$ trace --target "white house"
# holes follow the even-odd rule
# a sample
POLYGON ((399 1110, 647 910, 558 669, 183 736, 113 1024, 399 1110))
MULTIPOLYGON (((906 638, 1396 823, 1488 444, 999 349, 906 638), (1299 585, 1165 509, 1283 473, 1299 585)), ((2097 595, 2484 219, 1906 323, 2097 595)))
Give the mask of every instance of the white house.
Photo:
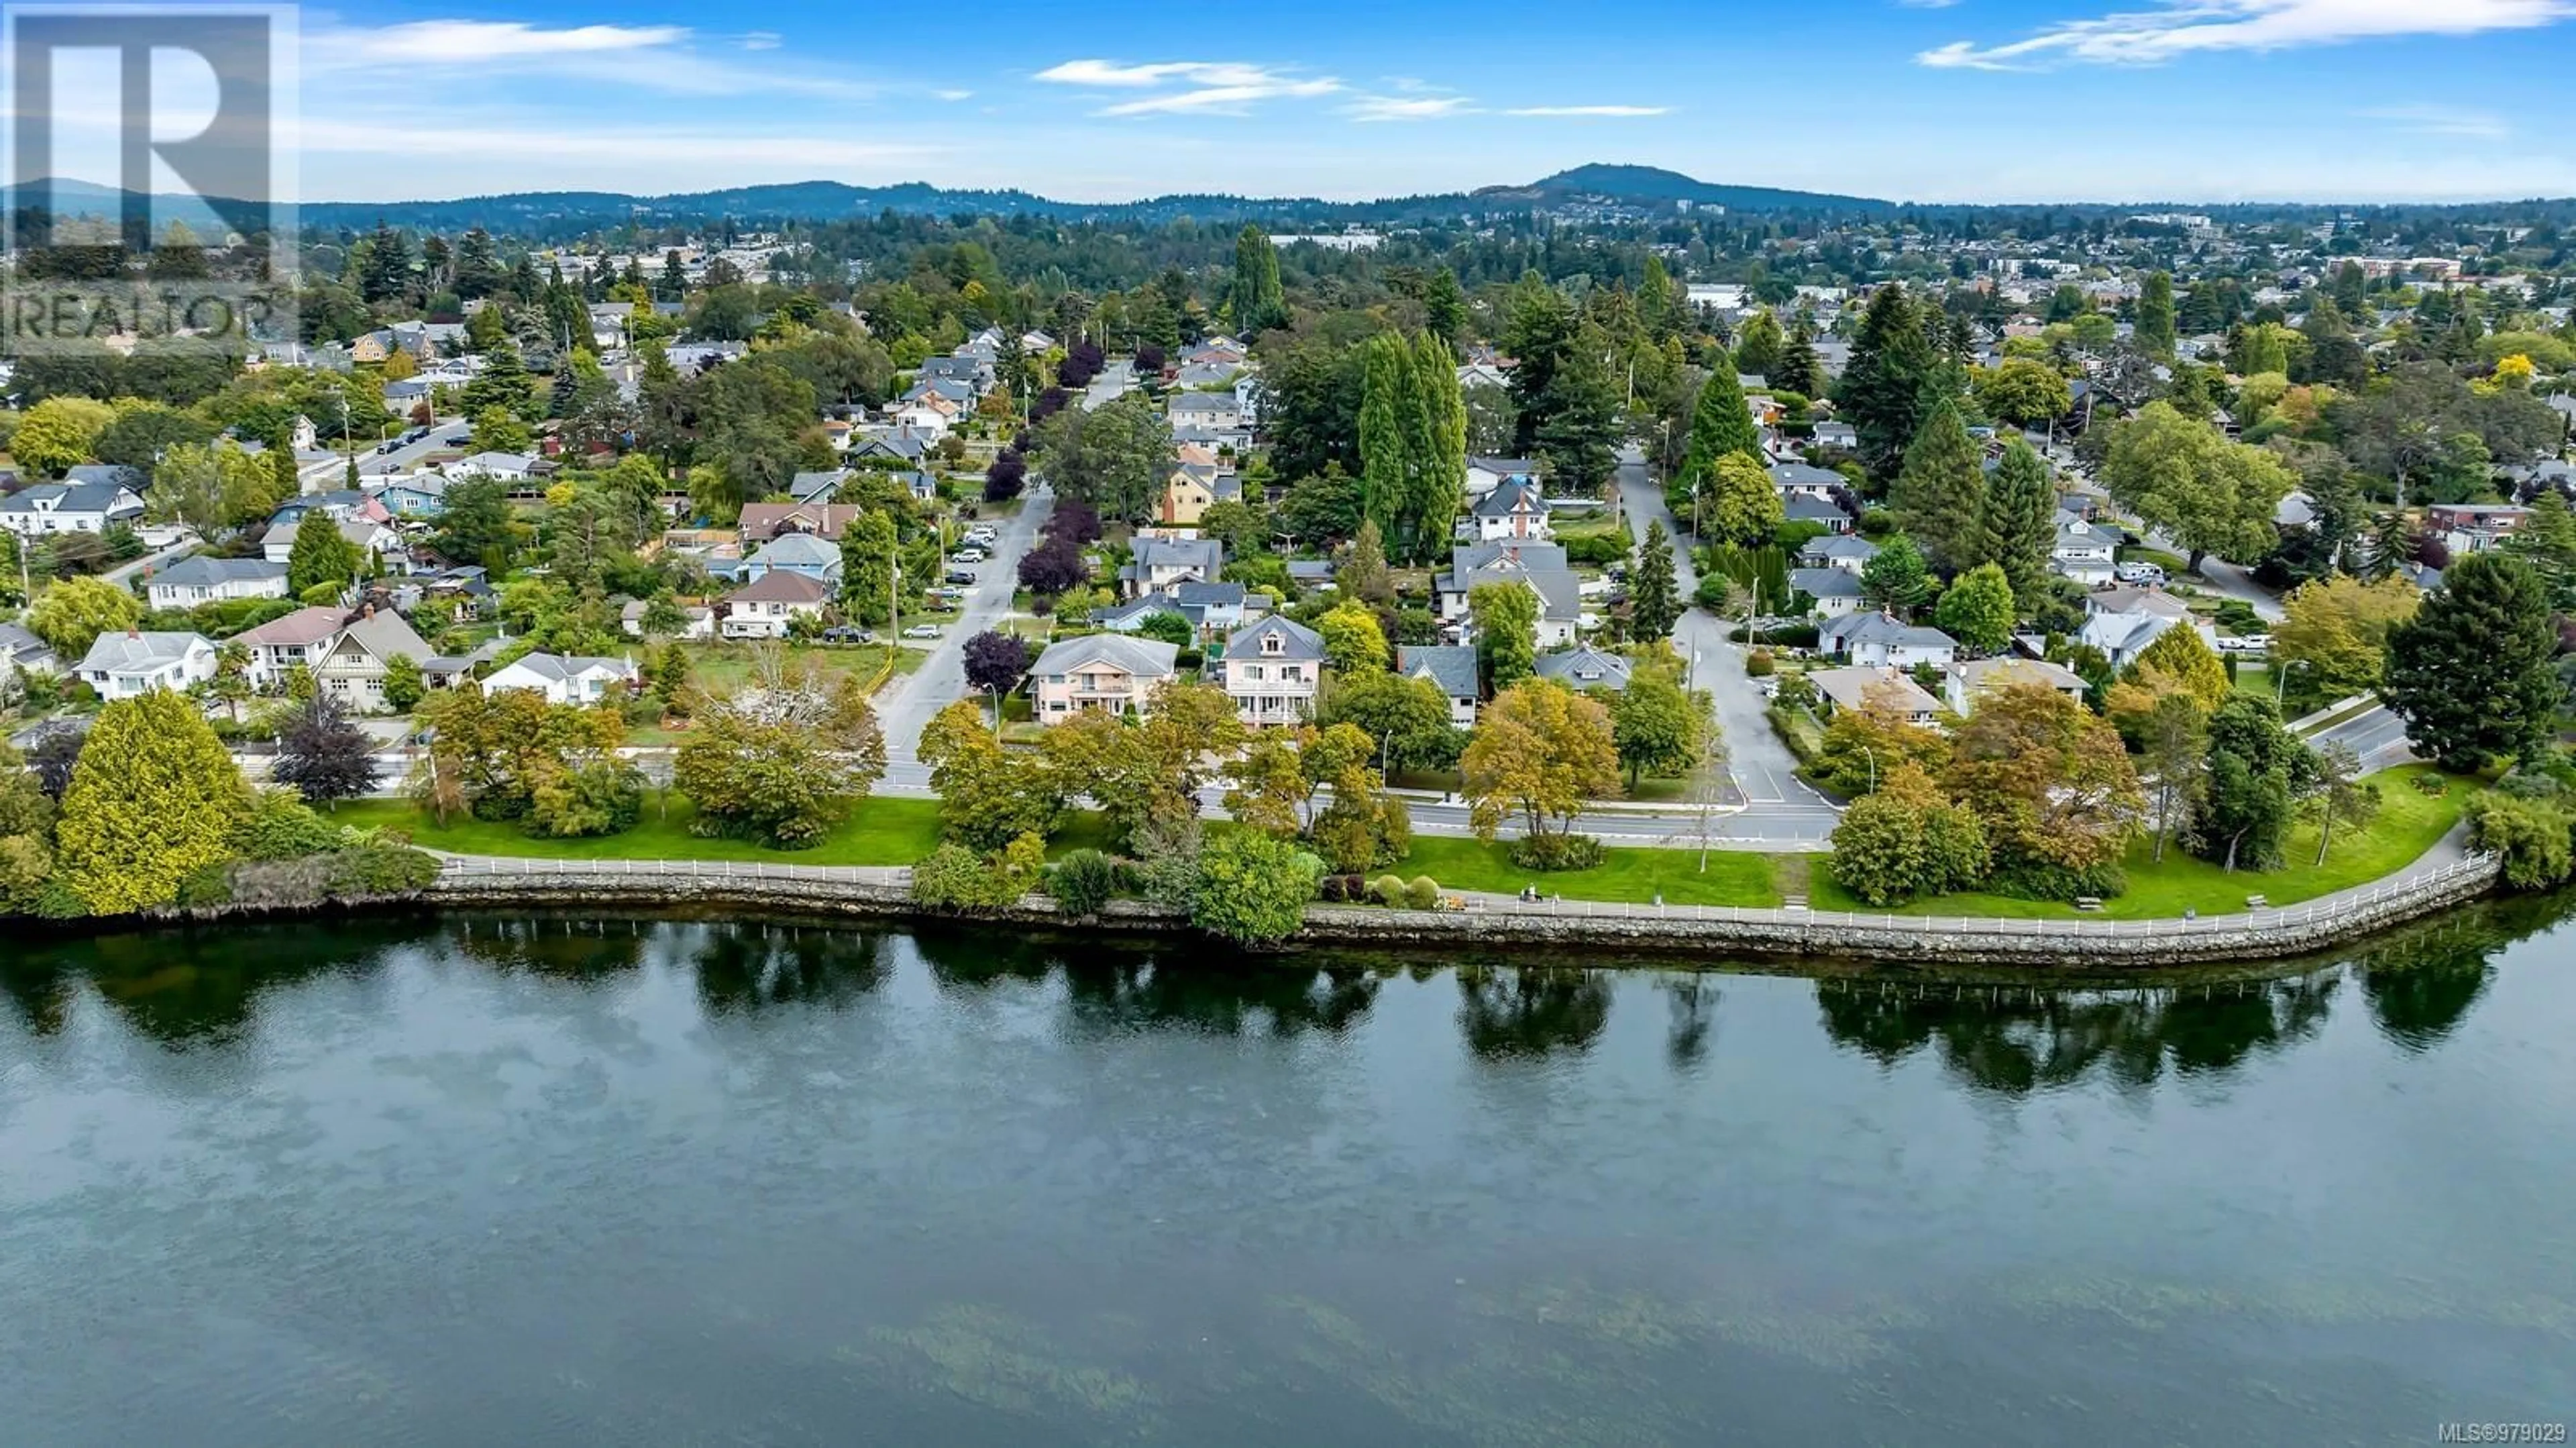
POLYGON ((508 690, 530 690, 541 693, 550 704, 586 705, 623 694, 638 680, 638 670, 632 661, 600 657, 568 657, 539 652, 525 655, 486 677, 483 686, 487 694, 508 690))
POLYGON ((2157 589, 2120 586, 2094 591, 2086 600, 2086 619, 2076 639, 2099 650, 2114 668, 2125 668, 2158 637, 2174 626, 2189 624, 2214 646, 2216 633, 2213 623, 2197 618, 2183 601, 2157 589))
MULTIPOLYGON (((343 537, 375 562, 380 571, 394 571, 385 566, 398 555, 407 555, 408 546, 401 533, 384 523, 359 517, 342 517, 336 522, 343 537)), ((282 567, 291 562, 297 525, 272 526, 263 540, 262 556, 265 561, 282 567)))
POLYGON ((1859 613, 1827 620, 1819 629, 1819 648, 1829 655, 1868 669, 1884 666, 1907 669, 1924 663, 1946 668, 1956 659, 1956 642, 1938 629, 1901 623, 1884 613, 1859 613))
POLYGON ((1170 419, 1175 426, 1187 423, 1217 431, 1233 430, 1247 425, 1241 398, 1234 391, 1180 392, 1171 397, 1168 407, 1170 419))
POLYGON ((1927 726, 1938 722, 1941 702, 1897 668, 1882 666, 1849 666, 1809 672, 1807 678, 1834 710, 1882 706, 1896 709, 1908 723, 1927 726))
POLYGON ((1547 505, 1535 481, 1510 478, 1474 500, 1469 511, 1473 538, 1479 541, 1513 540, 1544 541, 1553 537, 1547 505))
POLYGON ((1521 543, 1505 540, 1455 547, 1450 574, 1437 579, 1440 618, 1451 620, 1466 617, 1473 588, 1487 583, 1518 582, 1530 588, 1541 600, 1536 632, 1540 649, 1570 645, 1581 623, 1581 585, 1567 563, 1564 547, 1550 543, 1521 543))
POLYGON ((210 603, 242 599, 286 597, 288 589, 286 565, 261 559, 218 558, 200 555, 181 560, 149 579, 145 593, 153 610, 179 610, 210 603))
POLYGON ((471 454, 449 466, 452 475, 484 475, 508 481, 524 480, 532 474, 538 462, 536 455, 487 450, 471 454))
POLYGON ((2083 519, 2061 515, 2051 558, 2052 570, 2089 588, 2111 582, 2115 575, 2116 539, 2083 519))
POLYGON ((1272 615, 1228 634, 1221 659, 1212 661, 1212 677, 1234 702, 1244 723, 1255 726, 1302 723, 1313 715, 1326 655, 1318 633, 1283 616, 1272 615))
POLYGON ((1835 619, 1859 612, 1864 606, 1864 591, 1857 571, 1834 567, 1802 567, 1788 571, 1788 581, 1792 589, 1805 594, 1813 600, 1812 613, 1818 618, 1835 619))
POLYGON ((1537 474, 1536 464, 1530 460, 1472 456, 1467 460, 1466 491, 1469 497, 1479 497, 1494 490, 1506 481, 1534 482, 1537 474))
POLYGON ((383 712, 390 708, 385 696, 385 681, 393 659, 406 656, 416 664, 426 664, 434 653, 399 613, 386 610, 369 612, 340 630, 311 670, 322 694, 338 699, 352 711, 364 713, 383 712))
POLYGON ((833 594, 830 586, 812 577, 782 569, 771 571, 725 597, 726 610, 718 629, 725 638, 773 638, 786 636, 796 618, 820 619, 833 594))
POLYGON ((1465 729, 1474 726, 1480 693, 1478 652, 1472 645, 1439 645, 1431 646, 1399 646, 1396 672, 1405 677, 1430 681, 1448 701, 1450 724, 1465 729))
POLYGON ((131 697, 156 689, 181 691, 214 677, 217 671, 216 645, 195 632, 132 631, 101 633, 77 668, 77 676, 105 699, 131 697))
POLYGON ((1057 724, 1083 710, 1103 710, 1114 713, 1142 714, 1150 707, 1153 691, 1174 676, 1178 649, 1169 642, 1104 632, 1051 643, 1032 664, 1030 676, 1033 716, 1042 724, 1057 724))
POLYGON ((112 482, 38 483, 0 501, 0 527, 22 536, 78 532, 100 533, 116 522, 139 522, 145 509, 136 489, 112 482))
POLYGON ((1945 671, 1945 698, 1950 711, 1964 717, 1973 713, 1978 696, 1990 690, 2015 685, 2039 683, 2080 701, 2086 690, 2085 680, 2060 665, 2026 658, 1999 657, 1955 663, 1945 671))
POLYGON ((277 688, 296 666, 312 671, 319 664, 332 640, 338 636, 344 621, 343 609, 316 606, 301 609, 244 632, 235 638, 249 653, 248 674, 253 687, 263 691, 277 688))

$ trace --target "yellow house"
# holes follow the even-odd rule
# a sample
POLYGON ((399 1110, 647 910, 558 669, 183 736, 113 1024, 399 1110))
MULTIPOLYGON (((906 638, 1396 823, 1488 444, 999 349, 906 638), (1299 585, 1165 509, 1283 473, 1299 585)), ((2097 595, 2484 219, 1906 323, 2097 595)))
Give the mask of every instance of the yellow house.
POLYGON ((1195 526, 1215 499, 1208 485, 1188 469, 1175 470, 1168 479, 1157 508, 1156 521, 1167 526, 1195 526))

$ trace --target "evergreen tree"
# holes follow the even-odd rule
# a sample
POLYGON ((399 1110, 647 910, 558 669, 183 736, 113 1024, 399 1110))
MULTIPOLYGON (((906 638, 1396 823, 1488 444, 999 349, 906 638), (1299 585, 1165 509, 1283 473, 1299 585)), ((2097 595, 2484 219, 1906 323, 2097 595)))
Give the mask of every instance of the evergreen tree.
POLYGON ((2492 553, 2478 553, 2458 560, 2445 572, 2443 589, 2429 595, 2414 619, 2391 628, 2384 701, 2406 721, 2408 738, 2415 750, 2455 772, 2473 771, 2533 752, 2548 742, 2562 695, 2551 666, 2555 645, 2544 581, 2524 560, 2492 553))
POLYGON ((2157 269, 2144 279, 2136 308, 2134 336, 2139 349, 2151 358, 2165 360, 2172 358, 2176 340, 2176 315, 2172 278, 2169 272, 2157 269))
POLYGON ((1229 298, 1235 326, 1246 341, 1284 324, 1287 319, 1276 248, 1257 225, 1247 223, 1237 237, 1232 288, 1229 298))
POLYGON ((2025 611, 2047 592, 2057 527, 2058 500, 2044 461, 2024 440, 2011 439, 1986 489, 1981 543, 1975 551, 1977 561, 1994 563, 2002 569, 2013 596, 2025 611))
POLYGON ((1853 355, 1835 391, 1843 415, 1857 430, 1862 464, 1882 486, 1897 473, 1909 445, 1919 432, 1925 405, 1924 388, 1937 362, 1917 307, 1901 286, 1891 282, 1872 296, 1854 340, 1853 355))
POLYGON ((1601 496, 1616 468, 1616 441, 1619 435, 1619 389, 1608 369, 1609 338, 1597 327, 1585 326, 1558 371, 1546 396, 1546 408, 1535 435, 1535 455, 1548 465, 1550 492, 1581 496, 1601 496))
POLYGON ((1909 536, 1900 533, 1888 539, 1865 565, 1860 576, 1864 599, 1900 619, 1910 618, 1912 611, 1920 606, 1931 590, 1929 572, 1919 548, 1909 536))
POLYGON ((1650 522, 1637 552, 1631 591, 1631 630, 1637 638, 1657 641, 1669 636, 1681 612, 1671 540, 1660 519, 1650 522))
POLYGON ((341 532, 338 522, 319 508, 307 510, 299 520, 288 562, 288 585, 290 594, 299 597, 318 585, 351 583, 357 576, 360 561, 357 547, 341 532))
POLYGON ((1686 489, 1705 490, 1710 485, 1719 457, 1739 453, 1758 464, 1762 461, 1758 433, 1737 378, 1735 361, 1723 347, 1712 348, 1711 372, 1702 385, 1693 409, 1690 438, 1682 469, 1682 483, 1686 489))
POLYGON ((1410 354, 1395 333, 1379 333, 1365 343, 1363 364, 1364 392, 1357 423, 1364 516, 1377 527, 1382 538, 1393 538, 1401 550, 1406 542, 1400 526, 1407 507, 1412 476, 1408 414, 1412 413, 1413 373, 1410 354))
POLYGON ((1698 528, 1709 541, 1741 547, 1756 546, 1775 534, 1785 519, 1785 508, 1778 489, 1754 457, 1732 451, 1719 457, 1710 472, 1704 477, 1693 505, 1698 528))
POLYGON ((1786 342, 1782 329, 1776 317, 1767 309, 1761 309, 1746 320, 1735 341, 1734 362, 1739 372, 1763 377, 1767 384, 1775 385, 1786 342))
POLYGON ((1408 493, 1417 560, 1436 555, 1449 536, 1464 495, 1466 459, 1466 410, 1458 384, 1455 360, 1444 342, 1427 331, 1415 340, 1412 359, 1415 409, 1421 414, 1419 454, 1411 460, 1414 475, 1408 493))
POLYGON ((1953 402, 1945 396, 1934 402, 1909 450, 1888 498, 1904 528, 1917 539, 1933 565, 1952 573, 1975 561, 1983 541, 1985 485, 1981 456, 1953 402))
POLYGON ((195 704, 175 692, 156 690, 106 704, 83 746, 63 797, 57 831, 59 876, 93 914, 122 914, 170 902, 191 874, 231 858, 234 832, 248 812, 248 794, 234 762, 195 704))
POLYGON ((1776 373, 1769 378, 1775 387, 1811 398, 1821 397, 1828 386, 1821 360, 1814 347, 1812 327, 1802 319, 1792 330, 1782 350, 1776 373))

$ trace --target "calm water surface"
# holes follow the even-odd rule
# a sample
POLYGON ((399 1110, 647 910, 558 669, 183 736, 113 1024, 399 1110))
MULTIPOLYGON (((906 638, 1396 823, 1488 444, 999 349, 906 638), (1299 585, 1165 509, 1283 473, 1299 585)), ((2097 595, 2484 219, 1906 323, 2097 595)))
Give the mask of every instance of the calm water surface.
POLYGON ((2534 906, 2471 912, 2331 968, 2281 980, 2045 993, 1976 984, 1325 957, 1255 966, 1203 945, 1134 950, 977 934, 483 917, 0 948, 0 1444, 1697 1444, 1730 1439, 1908 1443, 2431 1442, 2441 1421, 2576 1417, 2576 923, 2534 906))

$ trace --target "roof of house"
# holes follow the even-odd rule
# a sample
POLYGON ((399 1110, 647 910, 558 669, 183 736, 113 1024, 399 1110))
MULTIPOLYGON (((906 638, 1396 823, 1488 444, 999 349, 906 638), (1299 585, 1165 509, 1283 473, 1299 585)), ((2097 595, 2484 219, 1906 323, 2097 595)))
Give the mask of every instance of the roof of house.
POLYGON ((778 535, 751 554, 747 561, 773 568, 815 566, 830 568, 841 563, 839 546, 811 533, 789 532, 778 535))
POLYGON ((1863 612, 1827 621, 1819 630, 1821 640, 1839 640, 1845 651, 1857 644, 1869 643, 1891 648, 1956 648, 1955 641, 1939 629, 1902 623, 1883 613, 1863 612))
POLYGON ((285 579, 288 566, 256 558, 224 558, 196 555, 173 564, 149 580, 151 587, 206 587, 235 582, 256 582, 285 579))
POLYGON ((355 642, 378 661, 387 661, 398 656, 411 658, 416 662, 424 662, 433 656, 433 651, 399 613, 386 608, 349 623, 342 633, 341 639, 355 642))
POLYGON ((844 527, 864 510, 860 504, 802 503, 750 503, 743 507, 739 522, 740 535, 747 541, 762 542, 787 532, 806 531, 828 539, 837 539, 844 527))
POLYGON ((1224 548, 1219 540, 1211 538, 1176 539, 1155 537, 1141 537, 1134 541, 1135 562, 1139 569, 1181 569, 1197 571, 1205 581, 1213 581, 1222 568, 1224 548))
POLYGON ((1837 708, 1861 708, 1875 698, 1891 701, 1909 716, 1937 713, 1941 703, 1902 672, 1890 666, 1871 667, 1847 667, 1810 671, 1806 677, 1837 708))
POLYGON ((1405 676, 1429 678, 1446 696, 1455 699, 1473 699, 1479 696, 1479 672, 1477 650, 1471 645, 1399 646, 1397 672, 1405 676))
POLYGON ((1106 664, 1138 677, 1167 676, 1174 672, 1178 646, 1167 642, 1115 633, 1102 633, 1055 641, 1032 662, 1031 673, 1042 676, 1069 673, 1096 664, 1106 664))
POLYGON ((51 649, 37 636, 19 623, 0 623, 0 659, 15 661, 31 660, 51 656, 51 649))
POLYGON ((1235 413, 1241 410, 1241 401, 1232 392, 1182 392, 1174 395, 1170 401, 1170 412, 1180 412, 1235 413))
POLYGON ((1783 503, 1784 516, 1787 520, 1813 522, 1850 522, 1849 515, 1838 505, 1830 500, 1806 495, 1787 497, 1783 503))
POLYGON ((1792 588, 1818 600, 1861 597, 1863 592, 1860 578, 1849 570, 1832 567, 1803 567, 1788 571, 1788 580, 1792 588))
POLYGON ((625 660, 598 656, 561 656, 540 652, 533 652, 519 658, 506 668, 522 668, 543 678, 558 682, 569 681, 594 672, 605 672, 620 678, 628 677, 631 667, 625 660))
POLYGON ((1580 618, 1580 582, 1567 565, 1562 545, 1509 540, 1494 541, 1460 546, 1453 550, 1452 574, 1442 585, 1452 592, 1468 592, 1479 583, 1524 580, 1541 595, 1542 617, 1562 621, 1580 618))
POLYGON ((338 632, 345 618, 345 611, 334 607, 312 606, 299 609, 238 635, 235 641, 248 646, 306 646, 326 640, 338 632))
POLYGON ((485 450, 468 455, 455 465, 461 470, 469 472, 526 472, 535 466, 538 461, 536 455, 492 450, 485 450))
POLYGON ((728 601, 742 603, 820 604, 828 600, 832 591, 830 586, 808 575, 774 567, 754 582, 727 595, 728 601))
POLYGON ((1476 517, 1507 517, 1525 507, 1531 511, 1545 513, 1546 505, 1540 490, 1534 481, 1521 477, 1507 477, 1474 504, 1472 511, 1476 517))
POLYGON ((1322 640, 1316 631, 1280 615, 1271 615, 1236 630, 1227 636, 1224 653, 1228 659, 1255 657, 1264 659, 1319 660, 1325 656, 1322 640), (1267 648, 1263 640, 1274 637, 1281 641, 1276 649, 1267 648))
POLYGON ((1502 477, 1524 477, 1535 476, 1536 464, 1531 460, 1481 456, 1472 456, 1467 459, 1468 466, 1472 469, 1494 473, 1502 477))
POLYGON ((126 488, 139 493, 149 485, 149 477, 143 469, 128 465, 102 464, 79 464, 66 469, 63 481, 75 487, 101 485, 126 488))
POLYGON ((1538 677, 1555 679, 1579 689, 1598 687, 1620 692, 1628 686, 1633 667, 1627 659, 1583 644, 1572 648, 1538 654, 1533 662, 1533 669, 1538 677))
POLYGON ((1803 463, 1782 462, 1773 464, 1766 471, 1776 486, 1837 487, 1849 487, 1849 479, 1839 472, 1803 463))
POLYGON ((203 636, 194 632, 160 631, 103 632, 94 642, 78 667, 84 673, 118 673, 151 672, 186 658, 196 646, 213 647, 203 636))
POLYGON ((2114 614, 2153 614, 2176 622, 2190 617, 2190 607, 2181 599, 2159 589, 2126 585, 2117 586, 2096 591, 2085 597, 2087 615, 2114 614))
POLYGON ((0 511, 29 513, 47 511, 59 514, 108 514, 120 510, 131 512, 139 511, 139 504, 128 497, 120 504, 120 494, 130 494, 132 490, 114 482, 36 484, 0 501, 0 511))
POLYGON ((1205 608, 1241 607, 1247 600, 1247 591, 1241 583, 1215 581, 1181 580, 1168 590, 1172 598, 1184 606, 1205 608))
POLYGON ((2115 549, 2117 545, 2112 535, 2082 522, 2061 525, 2057 530, 2053 551, 2060 553, 2079 552, 2095 552, 2115 549))
MULTIPOLYGON (((817 471, 799 471, 792 476, 788 491, 797 504, 810 504, 828 499, 847 480, 848 472, 844 469, 817 471)), ((751 507, 790 508, 796 505, 746 505, 745 514, 749 514, 751 507)))
POLYGON ((1850 558, 1866 561, 1877 556, 1879 549, 1877 545, 1856 535, 1840 534, 1826 534, 1810 540, 1800 550, 1800 558, 1826 560, 1850 558))
POLYGON ((1997 657, 1953 664, 1950 671, 1970 694, 1984 688, 2021 684, 2038 683, 2062 692, 2080 692, 2085 686, 2084 679, 2062 666, 2041 660, 2012 657, 1997 657))

